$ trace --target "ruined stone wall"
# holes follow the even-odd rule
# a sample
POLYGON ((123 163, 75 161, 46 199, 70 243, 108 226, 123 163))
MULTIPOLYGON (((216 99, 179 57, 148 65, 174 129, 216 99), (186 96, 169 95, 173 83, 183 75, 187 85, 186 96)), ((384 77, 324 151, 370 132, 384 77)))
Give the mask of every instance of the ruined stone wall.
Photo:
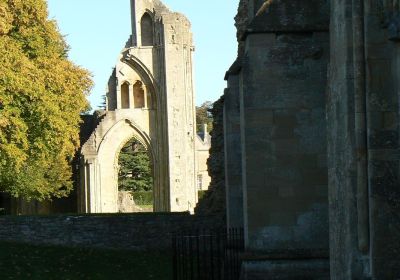
POLYGON ((237 18, 239 38, 243 41, 239 46, 239 57, 227 73, 228 88, 225 94, 225 134, 227 169, 228 220, 240 221, 240 214, 235 212, 242 200, 247 255, 243 267, 244 279, 290 279, 296 275, 319 277, 314 279, 327 279, 329 274, 328 255, 328 209, 326 147, 325 96, 327 84, 327 68, 329 56, 329 3, 325 1, 241 1, 237 18), (234 142, 240 143, 241 165, 237 164, 238 154, 234 142), (235 178, 234 170, 242 172, 235 178), (295 259, 309 260, 296 262, 295 259))
POLYGON ((351 27, 341 24, 343 17, 348 14, 347 20, 351 20, 351 6, 345 7, 342 0, 342 5, 332 5, 332 40, 331 44, 332 50, 330 73, 330 86, 327 109, 328 123, 329 188, 329 198, 331 202, 330 213, 330 238, 331 266, 333 279, 350 279, 354 276, 352 270, 358 270, 357 274, 362 273, 362 266, 353 266, 358 257, 352 256, 350 252, 356 249, 357 243, 356 228, 351 225, 357 225, 357 220, 354 200, 356 193, 353 185, 356 177, 356 159, 354 151, 354 139, 355 135, 354 126, 355 119, 354 114, 354 96, 352 76, 349 72, 353 69, 346 67, 348 61, 352 61, 352 51, 347 49, 348 44, 352 46, 351 27), (348 250, 343 247, 350 247, 348 250), (342 166, 337 169, 337 165, 342 166))
POLYGON ((278 251, 288 247, 296 250, 313 249, 327 249, 328 234, 327 229, 327 179, 326 156, 325 97, 327 56, 329 48, 327 33, 305 33, 307 34, 257 35, 249 35, 248 43, 249 47, 243 70, 244 85, 241 93, 243 153, 243 163, 245 198, 245 218, 248 229, 247 233, 248 249, 278 251), (267 54, 260 59, 261 51, 267 54), (259 215, 261 210, 266 215, 259 215))
POLYGON ((223 112, 224 132, 225 166, 226 205, 228 227, 244 227, 242 175, 242 149, 240 115, 240 73, 245 52, 245 42, 243 39, 246 34, 247 26, 250 20, 249 7, 249 0, 240 0, 237 13, 235 17, 235 25, 237 29, 238 53, 237 58, 226 73, 225 78, 227 82, 227 87, 224 93, 224 105, 223 112))
POLYGON ((328 110, 328 134, 330 225, 331 279, 397 279, 400 275, 399 257, 400 249, 400 223, 399 214, 400 210, 399 137, 399 107, 400 69, 399 58, 400 52, 399 38, 399 8, 394 1, 349 1, 340 0, 332 2, 331 13, 331 35, 330 88, 327 106, 328 110))
POLYGON ((225 184, 224 161, 224 148, 223 125, 223 107, 224 101, 222 96, 220 99, 213 104, 213 107, 211 112, 213 117, 213 128, 210 133, 211 137, 211 141, 210 156, 207 161, 208 171, 211 178, 211 182, 208 190, 202 199, 200 199, 195 209, 196 215, 207 214, 216 216, 224 220, 226 215, 225 212, 225 184))
POLYGON ((327 67, 329 52, 328 15, 320 12, 327 5, 322 1, 279 1, 272 4, 268 12, 255 17, 248 28, 245 53, 241 73, 242 84, 240 90, 243 172, 243 186, 245 193, 245 216, 247 248, 258 251, 281 252, 287 248, 294 250, 327 250, 327 177, 326 156, 325 99, 327 67))
POLYGON ((249 0, 240 0, 237 14, 235 17, 235 25, 237 29, 238 52, 238 54, 239 58, 243 56, 244 52, 244 42, 242 38, 245 34, 247 26, 249 22, 249 14, 248 9, 249 0))
MULTIPOLYGON (((224 135, 225 157, 225 175, 226 197, 227 223, 229 227, 243 227, 244 225, 243 203, 242 172, 242 160, 241 137, 240 112, 240 101, 239 96, 240 92, 239 87, 239 77, 238 72, 230 71, 227 75, 227 80, 228 86, 225 91, 224 96, 224 110, 223 114, 224 120, 224 135)), ((239 64, 237 60, 231 70, 235 69, 235 64, 239 64)))
POLYGON ((163 25, 165 50, 164 53, 164 81, 165 93, 167 99, 165 103, 166 117, 168 121, 168 137, 166 140, 168 144, 169 160, 170 210, 175 211, 193 210, 195 206, 197 194, 196 188, 195 159, 195 139, 196 135, 194 89, 192 72, 193 62, 192 58, 194 49, 190 23, 186 17, 178 13, 171 13, 167 15, 163 15, 163 25))
POLYGON ((66 215, 60 216, 0 216, 0 241, 5 241, 43 245, 54 245, 122 249, 141 251, 156 250, 170 250, 173 234, 189 230, 221 227, 221 223, 215 222, 211 217, 196 217, 192 216, 187 213, 163 214, 148 213, 144 214, 127 214, 81 216, 66 215))
POLYGON ((399 119, 400 59, 400 7, 398 1, 332 1, 330 9, 328 1, 286 1, 242 0, 237 19, 239 43, 239 58, 227 72, 228 89, 225 94, 225 137, 228 221, 235 216, 232 191, 240 190, 240 185, 232 186, 233 170, 240 170, 235 161, 234 141, 241 141, 243 206, 247 253, 244 257, 242 279, 395 279, 399 278, 400 228, 399 119), (326 253, 328 232, 327 202, 329 195, 330 278, 326 253), (240 124, 235 114, 236 90, 239 90, 240 110, 240 124), (240 137, 234 132, 238 124, 241 131, 240 137), (331 35, 328 34, 329 8, 331 35))

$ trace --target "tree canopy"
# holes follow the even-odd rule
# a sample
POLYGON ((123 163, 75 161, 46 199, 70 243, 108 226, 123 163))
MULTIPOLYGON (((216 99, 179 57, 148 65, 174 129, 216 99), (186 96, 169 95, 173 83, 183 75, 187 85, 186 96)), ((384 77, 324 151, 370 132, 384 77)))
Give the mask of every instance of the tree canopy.
POLYGON ((16 197, 41 200, 68 195, 72 188, 70 163, 79 145, 79 134, 80 114, 89 108, 86 96, 90 91, 92 84, 89 73, 68 60, 68 46, 59 31, 55 21, 48 19, 47 5, 45 0, 0 0, 0 191, 5 191, 16 197))
POLYGON ((203 124, 207 124, 208 130, 208 132, 212 130, 213 121, 213 117, 212 116, 211 111, 213 107, 213 103, 210 101, 206 101, 200 106, 196 106, 196 116, 197 132, 201 132, 203 124))
POLYGON ((152 191, 153 187, 153 179, 152 175, 150 159, 148 153, 145 148, 140 142, 135 139, 132 139, 122 148, 119 157, 119 181, 118 179, 119 190, 132 191, 130 192, 141 191, 152 191))

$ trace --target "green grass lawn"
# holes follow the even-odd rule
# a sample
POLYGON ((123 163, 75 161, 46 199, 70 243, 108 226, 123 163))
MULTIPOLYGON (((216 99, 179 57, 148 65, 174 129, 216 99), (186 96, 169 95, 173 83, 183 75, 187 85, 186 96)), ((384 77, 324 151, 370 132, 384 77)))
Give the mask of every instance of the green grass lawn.
POLYGON ((113 280, 122 279, 145 280, 149 279, 168 280, 172 279, 172 265, 170 253, 153 252, 141 253, 123 250, 107 250, 80 248, 50 247, 26 245, 0 242, 0 279, 38 279, 42 280, 51 279, 68 279, 72 280, 79 279, 109 279, 113 280))
POLYGON ((150 205, 138 205, 139 207, 143 209, 144 212, 153 212, 153 206, 152 204, 150 205))

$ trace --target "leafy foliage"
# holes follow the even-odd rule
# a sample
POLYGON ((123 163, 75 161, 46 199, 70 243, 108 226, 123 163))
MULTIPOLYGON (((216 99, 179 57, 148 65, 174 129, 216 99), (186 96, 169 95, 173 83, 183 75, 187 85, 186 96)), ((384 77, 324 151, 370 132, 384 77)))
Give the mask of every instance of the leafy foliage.
POLYGON ((145 191, 152 191, 153 182, 151 166, 149 157, 147 152, 144 146, 140 142, 135 139, 132 139, 122 148, 119 157, 119 181, 118 179, 119 190, 132 191, 130 192, 145 191))
POLYGON ((79 146, 79 132, 80 114, 89 108, 85 95, 89 93, 92 83, 88 72, 73 64, 67 59, 68 47, 58 30, 56 23, 48 18, 46 0, 0 0, 0 163, 0 190, 5 191, 16 197, 41 200, 66 196, 72 189, 70 162, 79 146))
POLYGON ((148 205, 152 205, 153 203, 153 192, 151 191, 137 191, 132 193, 133 200, 134 200, 136 205, 141 205, 139 206, 148 205))
POLYGON ((201 200, 206 194, 207 190, 199 190, 198 193, 198 200, 201 200))
POLYGON ((207 124, 208 130, 209 133, 212 129, 213 122, 213 118, 211 112, 211 111, 213 107, 213 103, 210 101, 206 101, 200 106, 196 106, 196 118, 197 128, 197 132, 202 132, 202 128, 203 124, 207 124))

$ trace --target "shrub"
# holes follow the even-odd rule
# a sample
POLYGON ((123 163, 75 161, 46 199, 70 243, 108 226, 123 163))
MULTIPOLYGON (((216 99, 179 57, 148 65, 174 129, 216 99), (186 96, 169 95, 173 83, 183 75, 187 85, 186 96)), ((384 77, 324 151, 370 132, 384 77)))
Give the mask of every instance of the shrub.
POLYGON ((208 190, 199 190, 198 193, 198 200, 201 200, 205 195, 207 191, 208 190))
POLYGON ((133 199, 137 205, 152 205, 153 203, 153 192, 151 191, 140 191, 136 192, 131 192, 133 199))

